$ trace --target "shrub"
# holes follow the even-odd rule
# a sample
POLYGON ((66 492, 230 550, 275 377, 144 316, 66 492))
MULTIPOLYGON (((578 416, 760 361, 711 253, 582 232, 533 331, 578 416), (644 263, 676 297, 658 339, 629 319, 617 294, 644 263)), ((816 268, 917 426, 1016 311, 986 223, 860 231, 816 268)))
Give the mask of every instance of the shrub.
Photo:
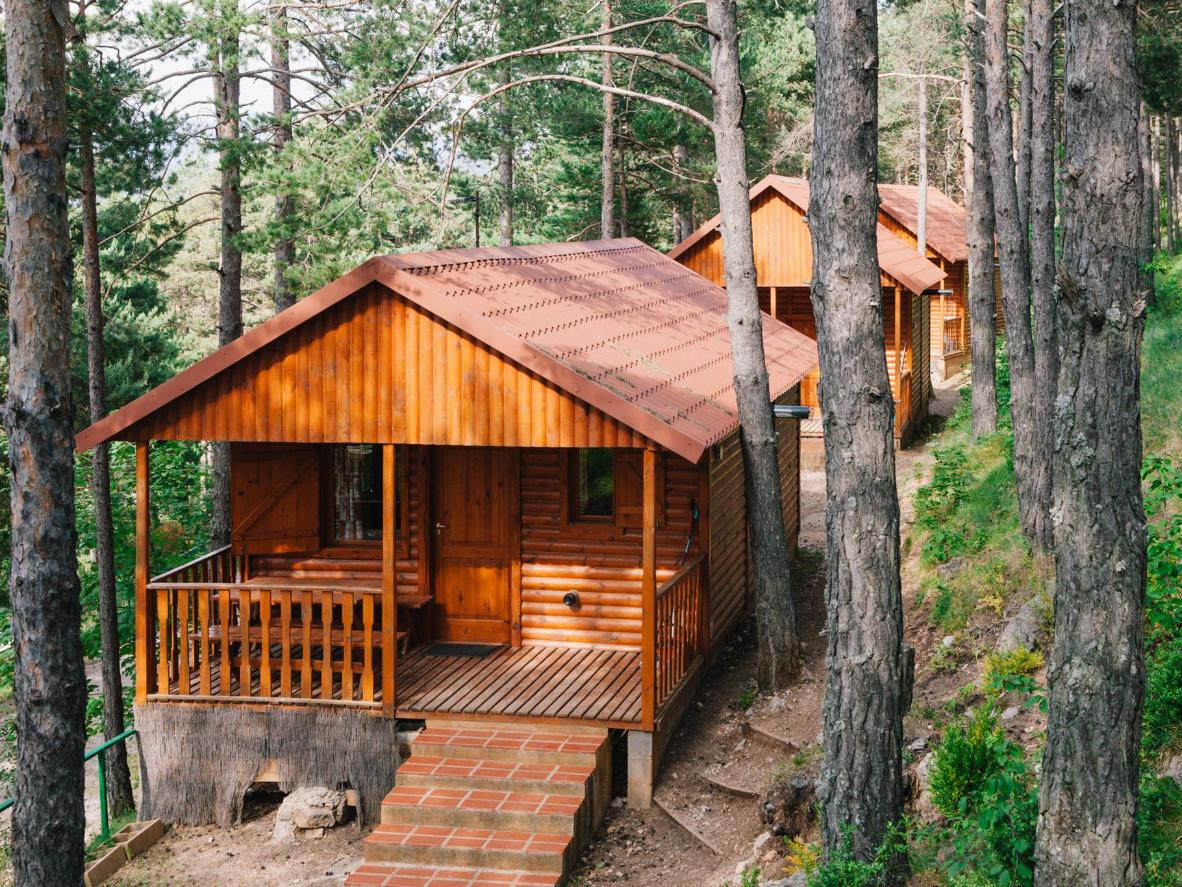
POLYGON ((1041 652, 1017 648, 1007 652, 992 652, 985 657, 983 678, 987 685, 999 683, 1010 677, 1033 675, 1043 667, 1045 661, 1041 652))
POLYGON ((804 870, 808 873, 807 887, 873 887, 879 883, 897 855, 906 851, 905 824, 900 822, 893 825, 871 861, 861 861, 855 858, 851 832, 847 829, 839 846, 831 851, 827 860, 820 864, 804 870))
POLYGON ((1172 779, 1147 775, 1142 777, 1138 815, 1141 856, 1146 869, 1147 883, 1152 887, 1182 887, 1182 787, 1172 779))
POLYGON ((1004 741, 1004 733, 988 709, 982 706, 972 713, 966 722, 951 724, 944 733, 942 740, 935 750, 930 781, 933 802, 944 815, 950 818, 966 813, 973 813, 971 809, 962 810, 962 803, 970 802, 999 769, 994 747, 999 741, 1004 741))

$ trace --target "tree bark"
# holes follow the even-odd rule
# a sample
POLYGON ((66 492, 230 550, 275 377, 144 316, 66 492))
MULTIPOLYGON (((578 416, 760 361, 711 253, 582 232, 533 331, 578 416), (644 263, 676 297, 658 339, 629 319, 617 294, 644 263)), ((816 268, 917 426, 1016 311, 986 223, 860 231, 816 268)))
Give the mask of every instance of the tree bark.
POLYGON ((926 80, 922 75, 918 81, 918 155, 917 252, 922 256, 926 256, 926 227, 928 175, 928 97, 926 80))
MULTIPOLYGON (((1054 18, 1053 0, 1031 0, 1029 7, 1029 38, 1028 61, 1031 67, 1031 105, 1029 238, 1030 242, 1036 401, 1035 406, 1036 462, 1045 467, 1050 467, 1058 366, 1054 287, 1056 275, 1055 226, 1055 119, 1054 18)), ((1048 510, 1045 525, 1046 543, 1051 543, 1053 532, 1048 510)), ((1052 470, 1044 483, 1053 486, 1052 470)))
POLYGON ((1023 35, 1023 51, 1021 56, 1018 111, 1018 129, 1015 162, 1016 185, 1020 226, 1024 234, 1028 233, 1030 216, 1033 112, 1033 63, 1032 0, 1025 0, 1023 35))
MULTIPOLYGON (((237 19, 237 0, 230 0, 223 11, 218 40, 217 67, 214 78, 221 185, 221 260, 219 272, 218 341, 222 347, 243 334, 241 287, 242 283, 242 255, 238 239, 242 230, 241 163, 239 154, 240 82, 239 62, 240 34, 237 19)), ((220 547, 230 542, 230 461, 229 444, 219 442, 211 445, 212 481, 212 500, 210 528, 211 546, 220 547)))
POLYGON ((755 615, 758 640, 757 676, 761 691, 783 688, 798 672, 801 662, 781 501, 777 443, 763 343, 762 318, 758 300, 742 115, 744 102, 740 74, 736 0, 706 0, 707 23, 710 30, 711 73, 716 87, 713 101, 716 177, 724 252, 728 325, 731 338, 734 385, 739 412, 745 472, 746 505, 755 577, 755 615))
POLYGON ((1154 275, 1150 266, 1154 258, 1155 248, 1154 207, 1156 194, 1153 177, 1153 161, 1152 138, 1149 111, 1143 100, 1140 106, 1138 133, 1138 145, 1142 177, 1143 201, 1140 262, 1142 267, 1142 287, 1147 291, 1149 304, 1154 304, 1156 300, 1154 275))
MULTIPOLYGON (((93 448, 90 488, 94 504, 96 537, 95 550, 100 626, 104 733, 107 740, 123 732, 125 725, 114 554, 114 536, 111 503, 109 447, 105 442, 93 448)), ((104 324, 97 210, 97 195, 93 134, 84 122, 79 128, 79 143, 84 281, 87 331, 90 422, 96 422, 106 415, 104 324)), ((105 753, 107 770, 106 791, 111 815, 119 815, 135 808, 125 743, 118 743, 105 753)))
MULTIPOLYGON (((601 153, 601 211, 600 235, 603 240, 615 237, 614 203, 615 195, 614 151, 615 147, 614 97, 611 93, 604 91, 602 96, 603 114, 603 123, 601 153)), ((611 53, 603 53, 602 64, 602 85, 609 87, 614 86, 611 53)), ((611 0, 602 0, 602 29, 612 28, 613 21, 611 0)), ((602 37, 603 44, 611 44, 613 39, 609 33, 602 37)))
POLYGON ((5 5, 6 93, 2 143, 5 202, 9 340, 9 383, 5 416, 11 472, 11 593, 17 748, 11 842, 14 883, 20 887, 81 884, 83 875, 83 774, 85 685, 80 637, 79 583, 77 574, 69 340, 71 328, 71 259, 67 216, 65 27, 70 18, 64 1, 11 0, 5 5))
POLYGON ((1055 643, 1050 665, 1048 734, 1042 766, 1034 882, 1047 887, 1120 887, 1145 883, 1137 848, 1136 821, 1141 714, 1144 683, 1143 635, 1146 582, 1146 536, 1140 477, 1142 450, 1139 393, 1140 350, 1146 301, 1137 264, 1143 197, 1137 139, 1140 93, 1135 60, 1136 3, 1130 0, 1073 0, 1066 29, 1065 135, 1062 256, 1058 310, 1060 349, 1059 399, 1055 419, 1055 643))
POLYGON ((1011 410, 1014 433, 1014 460, 1021 527, 1026 538, 1036 549, 1045 550, 1051 545, 1050 509, 1050 428, 1037 428, 1035 367, 1028 286, 1030 280, 1026 233, 1022 227, 1013 165, 1012 124, 1009 103, 1006 33, 1006 0, 986 0, 986 88, 995 222, 1001 263, 1002 297, 1011 383, 1011 410))
POLYGON ((1165 167, 1166 215, 1166 231, 1168 251, 1172 256, 1176 251, 1175 208, 1175 167, 1173 146, 1174 142, 1172 117, 1166 113, 1164 117, 1164 137, 1161 145, 1162 163, 1165 167))
POLYGON ((514 186, 514 146, 510 92, 507 90, 499 95, 501 123, 500 132, 501 137, 498 152, 498 173, 500 197, 499 219, 500 246, 512 246, 514 238, 514 208, 513 204, 514 186))
MULTIPOLYGON (((902 721, 905 678, 899 548, 899 516, 894 457, 894 403, 883 350, 883 297, 876 246, 877 206, 878 36, 875 0, 819 0, 816 15, 816 89, 809 217, 814 251, 812 297, 820 361, 820 398, 825 442, 827 555, 827 682, 823 706, 824 750, 819 788, 824 844, 829 855, 842 845, 847 830, 852 830, 853 853, 861 860, 871 860, 892 826, 903 816, 902 721)), ((900 853, 894 860, 885 882, 896 885, 905 879, 906 862, 900 853)))
POLYGON ((966 168, 972 170, 966 236, 968 252, 968 296, 971 330, 971 393, 972 429, 975 440, 997 431, 996 358, 996 319, 994 211, 990 167, 988 125, 984 68, 983 0, 966 0, 966 31, 971 42, 970 80, 971 112, 970 148, 966 153, 966 168))
MULTIPOLYGON (((688 185, 682 185, 678 196, 675 201, 673 215, 673 241, 675 245, 683 240, 691 234, 695 228, 692 203, 689 193, 688 185)), ((683 143, 679 142, 673 146, 673 168, 678 174, 685 175, 689 164, 689 156, 688 147, 683 143)))
MULTIPOLYGON (((275 123, 273 146, 282 164, 285 148, 293 140, 290 58, 290 45, 287 6, 277 5, 272 13, 271 59, 273 86, 272 94, 275 123)), ((295 246, 291 234, 294 212, 294 200, 289 193, 281 193, 275 197, 275 215, 278 235, 274 248, 274 312, 279 313, 295 303, 295 296, 287 276, 288 270, 294 262, 295 246)))

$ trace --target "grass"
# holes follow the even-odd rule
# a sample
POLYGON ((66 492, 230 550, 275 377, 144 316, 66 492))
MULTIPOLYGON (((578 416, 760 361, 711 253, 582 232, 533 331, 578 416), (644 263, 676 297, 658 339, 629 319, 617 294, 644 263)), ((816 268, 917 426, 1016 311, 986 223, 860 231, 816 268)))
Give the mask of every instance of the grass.
POLYGON ((1142 422, 1145 452, 1168 456, 1176 460, 1182 459, 1182 425, 1177 421, 1182 373, 1182 257, 1176 257, 1171 261, 1159 260, 1156 275, 1158 302, 1150 311, 1142 349, 1142 422))

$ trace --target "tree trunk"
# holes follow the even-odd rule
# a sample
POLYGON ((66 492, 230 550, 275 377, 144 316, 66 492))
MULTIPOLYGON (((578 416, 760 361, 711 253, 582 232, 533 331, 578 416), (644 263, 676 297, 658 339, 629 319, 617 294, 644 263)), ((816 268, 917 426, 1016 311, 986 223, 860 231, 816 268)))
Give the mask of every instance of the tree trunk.
POLYGON ((1151 217, 1153 236, 1153 245, 1155 253, 1161 249, 1163 241, 1160 222, 1161 202, 1161 168, 1159 160, 1160 156, 1161 135, 1160 118, 1150 116, 1150 159, 1152 171, 1152 186, 1151 217))
MULTIPOLYGON (((601 153, 601 212, 600 233, 601 239, 608 239, 615 236, 614 206, 614 188, 615 184, 614 161, 615 136, 614 117, 614 97, 611 93, 604 91, 602 96, 603 110, 603 123, 601 153)), ((602 84, 609 87, 614 85, 612 69, 612 53, 603 53, 602 64, 602 84)), ((603 0, 602 13, 602 27, 606 29, 612 27, 613 21, 611 0, 603 0)), ((605 35, 602 39, 603 44, 612 44, 612 35, 605 35)))
MULTIPOLYGON (((823 706, 824 750, 819 786, 824 844, 829 855, 842 845, 847 830, 852 830, 853 851, 859 860, 872 859, 891 827, 903 816, 902 723, 905 674, 899 550, 899 516, 894 457, 894 404, 883 348, 883 297, 876 247, 877 207, 877 9, 873 0, 819 0, 815 22, 817 52, 813 160, 809 214, 814 253, 812 295, 820 360, 820 397, 825 443, 827 552, 827 682, 823 706)), ((906 860, 898 854, 885 881, 895 885, 905 879, 906 860)))
POLYGON ((1021 230, 1026 234, 1029 230, 1031 185, 1033 102, 1033 69, 1032 0, 1026 0, 1024 12, 1023 51, 1021 56, 1018 113, 1018 127, 1015 164, 1016 187, 1021 230))
MULTIPOLYGON (((512 246, 514 238, 514 162, 515 140, 511 90, 505 90, 498 95, 498 132, 499 136, 497 161, 499 193, 499 233, 501 246, 512 246)), ((507 0, 501 0, 498 12, 499 46, 497 51, 504 52, 511 50, 509 43, 505 38, 505 29, 512 21, 512 11, 507 0)), ((499 66, 499 85, 504 86, 512 81, 512 68, 507 60, 499 66)))
POLYGON ((918 153, 917 252, 922 256, 926 256, 926 227, 928 172, 928 96, 926 79, 921 76, 918 81, 918 153))
POLYGON ((1028 541, 1039 551, 1051 547, 1050 505, 1050 428, 1037 428, 1035 368, 1030 316, 1029 267, 1026 232, 1022 228, 1014 173, 1011 117, 1009 103, 1006 33, 1006 0, 986 0, 986 86, 994 209, 1001 264, 1002 297, 1011 382, 1011 410, 1014 432, 1014 461, 1021 526, 1028 541))
POLYGON ((1062 255, 1058 316, 1061 346, 1055 445, 1055 641, 1050 667, 1048 731, 1041 776, 1034 883, 1048 887, 1120 887, 1144 884, 1136 824, 1141 712, 1144 684, 1143 639, 1146 584, 1146 536, 1140 476, 1142 454, 1139 379, 1145 300, 1137 265, 1143 196, 1137 137, 1140 95, 1135 59, 1135 1, 1073 0, 1066 31, 1065 136, 1062 255))
POLYGON ((67 150, 64 27, 69 18, 65 3, 10 0, 5 7, 6 59, 6 100, 2 140, 6 230, 9 343, 9 380, 5 418, 10 450, 11 488, 11 542, 10 585, 15 662, 13 678, 17 743, 11 843, 14 883, 20 887, 81 884, 83 875, 83 774, 85 686, 81 645, 74 495, 73 415, 70 386, 71 266, 65 164, 67 150))
POLYGON ((628 222, 627 161, 622 143, 619 148, 619 154, 617 158, 619 206, 619 236, 624 237, 630 236, 628 222))
MULTIPOLYGON (((694 229, 693 210, 688 185, 679 185, 679 193, 674 205, 673 218, 673 241, 675 246, 690 235, 694 229)), ((688 149, 685 144, 679 142, 673 146, 673 167, 675 172, 685 176, 689 161, 688 149)))
POLYGON ((1154 275, 1150 266, 1154 257, 1155 247, 1154 206, 1156 193, 1153 180, 1152 141, 1149 111, 1143 100, 1140 107, 1138 135, 1138 145, 1142 177, 1143 203, 1140 262, 1142 267, 1142 287, 1147 291, 1149 303, 1154 304, 1156 299, 1154 275))
MULTIPOLYGON (((96 536, 95 551, 100 624, 104 735, 107 740, 123 732, 125 726, 114 554, 114 536, 111 504, 109 447, 105 442, 93 448, 90 488, 94 503, 96 536)), ((85 123, 80 126, 79 143, 84 271, 88 358, 90 421, 97 422, 106 414, 104 325, 97 211, 97 193, 92 132, 85 123)), ((125 742, 110 748, 105 754, 107 770, 106 791, 111 814, 118 815, 135 808, 125 742)))
POLYGON ((966 0, 966 32, 971 35, 972 58, 970 62, 971 124, 970 149, 966 153, 966 168, 972 170, 966 234, 968 253, 968 296, 971 330, 971 399, 973 436, 977 439, 993 434, 997 429, 996 362, 996 322, 994 214, 990 167, 988 125, 984 68, 983 0, 966 0))
POLYGON ((777 444, 763 344, 762 317, 759 307, 754 258, 742 113, 744 101, 740 76, 736 0, 706 0, 707 24, 714 36, 710 41, 712 77, 716 86, 713 103, 717 187, 724 252, 728 325, 731 337, 734 384, 740 419, 748 522, 755 576, 755 613, 758 642, 757 682, 763 691, 783 688, 797 673, 801 663, 781 502, 777 444))
POLYGON ((1161 144, 1161 151, 1162 163, 1165 167, 1166 217, 1166 232, 1168 251, 1172 256, 1176 251, 1176 233, 1174 221, 1175 213, 1175 170, 1173 146, 1174 142, 1172 117, 1166 113, 1164 117, 1164 137, 1161 144))
MULTIPOLYGON (((238 239, 242 230, 241 165, 238 149, 240 106, 239 35, 236 6, 237 0, 231 0, 231 14, 224 16, 220 26, 226 29, 219 39, 215 77, 215 102, 221 183, 221 261, 219 273, 218 334, 219 345, 226 345, 243 334, 241 287, 242 283, 242 254, 238 239)), ((210 528, 211 546, 218 547, 230 542, 230 460, 229 443, 212 443, 212 502, 210 528)))
MULTIPOLYGON (((1029 62, 1031 66, 1031 105, 1032 111, 1029 228, 1030 243, 1036 402, 1035 406, 1036 462, 1045 469, 1050 467, 1058 366, 1058 344, 1056 332, 1055 303, 1056 254, 1055 248, 1055 127, 1054 20, 1053 0, 1031 0, 1029 8, 1029 62)), ((1053 532, 1048 510, 1045 521, 1046 543, 1052 542, 1053 532)), ((1054 484, 1049 472, 1044 484, 1054 484)))
MULTIPOLYGON (((272 20, 271 65, 273 69, 273 114, 276 119, 273 146, 281 161, 286 146, 293 140, 293 129, 291 121, 292 100, 291 95, 290 48, 287 7, 281 4, 275 7, 272 20)), ((274 304, 276 314, 295 304, 295 297, 287 276, 288 270, 294 262, 294 241, 291 234, 294 212, 294 201, 290 194, 282 193, 275 198, 275 213, 278 235, 274 248, 274 304)))

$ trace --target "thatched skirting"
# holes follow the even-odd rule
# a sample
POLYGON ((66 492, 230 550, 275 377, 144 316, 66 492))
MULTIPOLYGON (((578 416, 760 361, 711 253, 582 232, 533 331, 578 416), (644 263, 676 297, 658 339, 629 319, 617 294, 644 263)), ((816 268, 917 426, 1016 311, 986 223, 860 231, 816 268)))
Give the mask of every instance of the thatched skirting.
POLYGON ((231 707, 194 707, 170 704, 136 705, 135 720, 140 742, 142 779, 141 818, 189 824, 235 824, 241 821, 244 797, 264 762, 275 762, 280 791, 287 792, 303 787, 352 788, 359 796, 358 815, 363 826, 378 821, 382 799, 393 786, 399 759, 395 719, 354 712, 272 708, 259 710, 231 707))

